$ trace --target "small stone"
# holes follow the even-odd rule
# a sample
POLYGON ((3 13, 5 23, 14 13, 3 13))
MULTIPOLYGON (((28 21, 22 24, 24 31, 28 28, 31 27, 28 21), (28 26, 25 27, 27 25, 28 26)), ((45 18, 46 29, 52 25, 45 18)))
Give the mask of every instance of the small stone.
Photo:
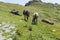
POLYGON ((11 32, 11 30, 7 29, 6 28, 5 32, 11 32))
POLYGON ((9 25, 7 24, 2 27, 9 27, 9 25))
POLYGON ((1 27, 3 25, 1 24, 0 24, 1 27))
POLYGON ((52 30, 54 32, 57 30, 52 30))
POLYGON ((10 39, 6 39, 8 40, 12 40, 12 38, 8 38, 10 39))
POLYGON ((17 31, 13 31, 12 33, 11 31, 11 34, 15 34, 16 32, 17 31))
POLYGON ((4 40, 6 38, 4 36, 0 35, 0 40, 4 40))
POLYGON ((15 27, 16 26, 11 26, 8 28, 10 28, 14 29, 15 27))
POLYGON ((3 22, 2 21, 2 25, 5 25, 7 23, 3 22))

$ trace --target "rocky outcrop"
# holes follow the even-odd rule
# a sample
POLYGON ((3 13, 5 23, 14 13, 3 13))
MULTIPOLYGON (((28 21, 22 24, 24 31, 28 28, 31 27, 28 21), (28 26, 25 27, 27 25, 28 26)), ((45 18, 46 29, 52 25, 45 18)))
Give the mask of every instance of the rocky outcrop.
POLYGON ((31 0, 33 1, 29 1, 29 2, 25 4, 25 6, 29 6, 31 4, 35 2, 43 2, 40 0, 31 0))

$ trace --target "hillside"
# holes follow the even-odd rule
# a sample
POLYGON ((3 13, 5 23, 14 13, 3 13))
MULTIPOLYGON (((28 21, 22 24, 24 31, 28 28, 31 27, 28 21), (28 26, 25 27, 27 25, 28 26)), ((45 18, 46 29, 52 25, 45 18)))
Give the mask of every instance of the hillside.
MULTIPOLYGON (((8 39, 13 39, 13 40, 60 40, 60 5, 58 5, 57 6, 53 4, 50 3, 44 3, 44 2, 35 2, 29 5, 29 6, 22 6, 17 4, 3 3, 3 2, 0 2, 0 31, 2 31, 2 33, 1 33, 3 35, 3 37, 5 37, 5 40, 8 40, 8 39), (33 13, 37 11, 39 14, 38 24, 37 25, 33 25, 31 24, 32 18, 33 17, 33 13), (28 22, 26 22, 23 20, 24 16, 23 16, 23 11, 24 9, 28 10, 30 12, 30 18, 29 19, 28 22), (9 13, 12 9, 17 9, 19 11, 19 14, 22 14, 22 16, 19 16, 9 13), (48 24, 41 21, 44 18, 48 19, 54 22, 54 25, 50 25, 50 24, 48 24), (4 28, 1 27, 7 27, 8 29, 10 27, 14 28, 15 27, 15 29, 11 29, 12 31, 9 32, 7 31, 6 33, 4 30, 3 30, 4 28), (29 26, 32 26, 32 32, 31 32, 28 30, 29 29, 29 26), (14 31, 15 33, 12 34, 11 33, 13 30, 15 30, 15 31, 14 31), (5 25, 5 26, 4 26, 5 25), (11 25, 12 25, 12 26, 11 25), (16 29, 16 30, 15 30, 16 29)), ((2 38, 1 38, 2 39, 2 38)))

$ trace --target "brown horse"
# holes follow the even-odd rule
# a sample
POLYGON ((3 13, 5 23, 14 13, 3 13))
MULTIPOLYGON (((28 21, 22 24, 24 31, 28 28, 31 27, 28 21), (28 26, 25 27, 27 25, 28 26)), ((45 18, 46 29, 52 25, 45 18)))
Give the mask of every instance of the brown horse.
POLYGON ((47 23, 53 25, 55 24, 47 19, 42 19, 42 23, 43 22, 47 23))

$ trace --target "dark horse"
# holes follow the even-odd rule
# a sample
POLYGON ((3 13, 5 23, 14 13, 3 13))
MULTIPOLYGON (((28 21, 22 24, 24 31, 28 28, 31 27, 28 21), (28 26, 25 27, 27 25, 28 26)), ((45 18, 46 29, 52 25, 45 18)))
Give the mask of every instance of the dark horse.
POLYGON ((30 13, 26 10, 23 11, 24 19, 26 21, 27 21, 29 17, 30 13))
POLYGON ((32 21, 32 24, 37 24, 39 14, 37 13, 38 12, 34 13, 32 21))
POLYGON ((10 13, 21 16, 22 15, 18 14, 20 12, 14 9, 10 12, 10 13))

